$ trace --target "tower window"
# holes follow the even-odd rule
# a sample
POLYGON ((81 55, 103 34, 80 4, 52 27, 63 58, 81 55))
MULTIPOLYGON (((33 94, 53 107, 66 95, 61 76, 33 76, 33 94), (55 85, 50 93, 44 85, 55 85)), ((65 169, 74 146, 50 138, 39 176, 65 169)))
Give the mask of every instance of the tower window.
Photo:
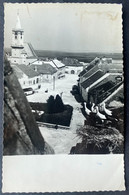
POLYGON ((16 31, 15 33, 15 39, 17 39, 17 37, 18 33, 16 31))

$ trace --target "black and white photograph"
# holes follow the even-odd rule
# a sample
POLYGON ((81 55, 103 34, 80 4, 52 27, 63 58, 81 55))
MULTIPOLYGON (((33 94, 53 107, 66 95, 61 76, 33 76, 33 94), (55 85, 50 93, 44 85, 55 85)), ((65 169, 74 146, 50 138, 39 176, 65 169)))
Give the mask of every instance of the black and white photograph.
MULTIPOLYGON (((120 188, 124 190, 124 167, 123 163, 124 147, 124 78, 122 28, 122 8, 121 4, 93 4, 87 3, 83 4, 77 3, 30 3, 13 3, 5 3, 4 6, 4 122, 3 155, 4 159, 13 157, 17 158, 30 158, 33 162, 33 157, 46 156, 46 158, 54 156, 54 162, 63 155, 70 159, 79 158, 97 158, 102 160, 108 158, 109 162, 116 158, 120 158, 120 170, 121 178, 116 174, 118 181, 120 178, 120 188)), ((11 192, 10 183, 7 191, 4 185, 5 192, 11 192)), ((117 185, 113 188, 109 187, 110 190, 119 189, 117 185)), ((102 166, 101 162, 97 161, 97 165, 102 166)), ((79 190, 85 191, 87 189, 81 188, 79 190)), ((114 162, 112 169, 117 165, 114 162)), ((108 174, 108 168, 105 174, 108 174)), ((91 161, 88 161, 89 165, 91 161)), ((108 187, 104 188, 108 190, 108 187)))

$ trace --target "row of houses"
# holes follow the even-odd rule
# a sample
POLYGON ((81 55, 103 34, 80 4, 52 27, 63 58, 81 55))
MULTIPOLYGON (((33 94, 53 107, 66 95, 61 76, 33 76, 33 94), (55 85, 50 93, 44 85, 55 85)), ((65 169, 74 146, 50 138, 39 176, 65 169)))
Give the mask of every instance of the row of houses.
POLYGON ((63 63, 56 59, 47 59, 45 60, 39 59, 32 46, 31 43, 24 42, 24 31, 21 27, 20 18, 19 19, 19 14, 17 14, 16 22, 16 26, 12 30, 12 38, 11 51, 6 53, 9 61, 15 72, 22 87, 23 89, 27 86, 34 85, 36 85, 45 81, 50 82, 54 79, 59 79, 64 76, 65 72, 65 66, 63 63))
POLYGON ((28 66, 24 64, 11 64, 13 68, 16 75, 17 76, 20 83, 23 88, 27 86, 40 84, 44 82, 52 82, 54 78, 55 79, 59 79, 65 75, 65 66, 63 64, 59 66, 58 67, 57 60, 52 60, 54 61, 47 62, 41 61, 37 61, 34 63, 28 65, 28 66))
POLYGON ((78 85, 79 85, 80 92, 82 95, 83 99, 87 102, 91 103, 100 104, 104 102, 107 103, 115 99, 118 100, 118 98, 123 98, 123 68, 122 61, 116 62, 118 61, 112 61, 112 59, 103 57, 104 58, 97 58, 97 57, 90 63, 89 63, 79 75, 78 85))
POLYGON ((62 62, 56 59, 51 59, 38 57, 31 43, 24 42, 24 31, 21 27, 20 18, 19 19, 19 14, 17 14, 16 22, 16 26, 12 30, 12 38, 11 51, 7 52, 7 57, 17 76, 22 88, 25 88, 26 86, 35 85, 45 82, 51 82, 56 79, 60 79, 64 77, 66 73, 71 74, 78 74, 82 71, 83 67, 83 65, 79 63, 79 61, 75 59, 67 58, 63 60, 62 61, 62 62))

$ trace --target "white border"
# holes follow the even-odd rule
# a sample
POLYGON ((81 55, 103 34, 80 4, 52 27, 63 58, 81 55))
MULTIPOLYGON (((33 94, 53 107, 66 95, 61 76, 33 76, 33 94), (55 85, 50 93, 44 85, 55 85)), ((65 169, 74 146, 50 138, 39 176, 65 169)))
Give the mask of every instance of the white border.
POLYGON ((64 192, 68 191, 71 192, 76 191, 80 192, 85 191, 114 191, 118 190, 120 191, 125 190, 124 177, 124 159, 122 154, 115 155, 109 154, 111 155, 48 155, 40 156, 42 155, 22 156, 3 156, 3 183, 2 192, 64 192))

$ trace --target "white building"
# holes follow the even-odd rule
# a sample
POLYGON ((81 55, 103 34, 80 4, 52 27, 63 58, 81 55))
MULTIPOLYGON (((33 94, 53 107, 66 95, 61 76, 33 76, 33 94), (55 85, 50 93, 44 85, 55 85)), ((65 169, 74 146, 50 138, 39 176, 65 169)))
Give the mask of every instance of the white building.
POLYGON ((12 29, 12 35, 11 54, 9 55, 7 55, 7 57, 10 62, 12 67, 13 67, 20 82, 22 87, 24 88, 24 85, 35 84, 40 83, 45 81, 52 82, 54 77, 55 80, 56 79, 60 79, 58 78, 64 77, 65 71, 65 65, 58 60, 56 59, 44 61, 42 59, 38 59, 38 57, 35 52, 31 44, 29 43, 24 42, 24 31, 21 27, 20 19, 18 13, 17 16, 16 25, 14 29, 12 29), (30 72, 31 74, 28 73, 30 72))
POLYGON ((41 78, 38 72, 35 72, 34 70, 27 66, 23 64, 18 65, 17 63, 17 65, 13 65, 13 67, 14 71, 17 76, 20 83, 22 87, 23 88, 35 85, 38 86, 41 82, 41 78))
POLYGON ((55 80, 57 76, 57 70, 48 63, 49 64, 44 63, 46 64, 43 63, 41 64, 31 64, 30 67, 32 69, 40 76, 40 82, 44 82, 42 83, 49 82, 53 82, 54 78, 55 80))
POLYGON ((10 64, 25 64, 27 65, 35 60, 37 60, 37 57, 35 53, 31 44, 29 43, 25 43, 24 40, 24 31, 21 27, 20 18, 19 19, 19 14, 17 14, 17 16, 16 25, 14 29, 12 29, 12 39, 11 50, 11 54, 12 55, 8 56, 8 60, 12 63, 10 64))
POLYGON ((65 73, 68 74, 75 74, 79 75, 79 74, 83 69, 84 66, 82 62, 81 64, 77 59, 69 58, 68 59, 67 57, 63 59, 63 63, 64 63, 66 67, 65 68, 65 73))

